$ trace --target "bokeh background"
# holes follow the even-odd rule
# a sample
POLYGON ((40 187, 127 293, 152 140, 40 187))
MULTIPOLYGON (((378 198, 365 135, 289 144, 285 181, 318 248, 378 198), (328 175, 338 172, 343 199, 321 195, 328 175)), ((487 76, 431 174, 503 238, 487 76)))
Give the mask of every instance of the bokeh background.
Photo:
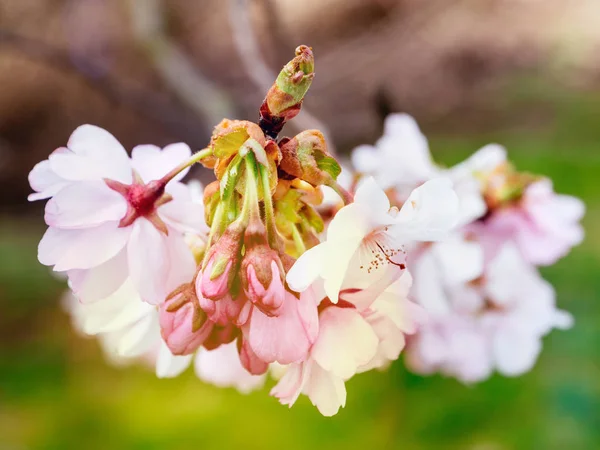
POLYGON ((600 214, 600 1, 591 0, 0 0, 0 449, 193 449, 197 448, 292 449, 593 449, 600 448, 600 214), (129 148, 140 143, 165 144, 183 140, 196 149, 205 147, 212 127, 223 117, 253 119, 271 78, 302 43, 312 46, 316 56, 316 78, 296 127, 324 126, 339 155, 347 154, 356 144, 373 142, 381 133, 384 115, 398 111, 413 113, 428 136, 435 159, 452 165, 490 141, 504 144, 519 168, 551 176, 558 191, 582 197, 587 205, 585 242, 559 263, 541 272, 555 285, 559 306, 572 312, 577 323, 571 331, 551 333, 544 341, 544 350, 533 372, 512 380, 498 376, 472 387, 438 376, 424 378, 407 373, 400 360, 387 371, 359 375, 348 383, 348 406, 333 418, 322 418, 304 397, 289 411, 262 391, 247 395, 202 384, 191 372, 173 380, 157 380, 152 372, 140 366, 117 368, 107 365, 95 340, 77 336, 59 303, 65 286, 36 261, 36 246, 43 232, 43 205, 26 203, 28 170, 65 142, 78 124, 93 123, 108 129, 129 148))

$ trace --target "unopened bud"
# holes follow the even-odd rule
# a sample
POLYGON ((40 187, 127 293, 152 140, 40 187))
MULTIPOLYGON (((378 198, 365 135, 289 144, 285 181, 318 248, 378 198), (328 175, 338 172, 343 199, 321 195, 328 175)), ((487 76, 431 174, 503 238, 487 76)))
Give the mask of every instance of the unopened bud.
POLYGON ((214 167, 217 179, 221 179, 226 170, 230 160, 240 149, 245 142, 249 139, 255 139, 260 145, 264 147, 266 140, 263 132, 259 126, 253 122, 245 121, 224 119, 214 129, 209 146, 212 150, 212 153, 217 162, 210 167, 214 167))
POLYGON ((208 350, 213 350, 217 348, 221 345, 227 344, 232 342, 238 337, 239 333, 239 328, 235 327, 232 323, 230 323, 224 326, 214 325, 210 334, 207 338, 202 346, 208 350))
POLYGON ((244 229, 239 222, 232 222, 216 243, 210 248, 205 265, 201 274, 198 275, 200 285, 198 289, 202 296, 211 300, 219 300, 229 293, 240 262, 244 229))
POLYGON ((296 57, 286 64, 279 74, 275 82, 268 92, 260 110, 260 126, 268 136, 275 138, 281 130, 286 121, 294 117, 299 113, 303 99, 311 84, 314 77, 314 58, 311 48, 301 44, 296 50, 296 57))
POLYGON ((241 272, 243 289, 248 299, 266 314, 270 316, 278 315, 283 303, 285 294, 284 280, 285 274, 278 253, 269 246, 263 228, 253 229, 249 225, 245 239, 245 254, 243 259, 241 272))
MULTIPOLYGON (((224 326, 230 323, 235 323, 237 324, 240 313, 246 301, 245 299, 236 297, 235 299, 229 294, 216 301, 205 298, 201 294, 199 283, 197 281, 196 288, 199 300, 199 304, 208 317, 210 321, 220 326, 224 326)), ((196 280, 200 280, 199 276, 196 280)))
POLYGON ((305 181, 315 186, 327 184, 336 179, 341 172, 341 168, 336 160, 328 153, 325 139, 322 133, 317 130, 306 130, 281 144, 282 160, 280 164, 280 169, 290 175, 305 181))
POLYGON ((250 373, 254 375, 262 375, 268 370, 269 364, 261 360, 254 352, 251 348, 246 339, 240 338, 238 341, 238 349, 239 353, 240 361, 243 367, 250 373))
POLYGON ((166 344, 174 355, 184 355, 193 353, 204 341, 211 332, 213 324, 207 320, 207 316, 199 306, 195 291, 193 284, 186 284, 175 290, 160 307, 159 316, 159 321, 161 329, 161 334, 166 344))

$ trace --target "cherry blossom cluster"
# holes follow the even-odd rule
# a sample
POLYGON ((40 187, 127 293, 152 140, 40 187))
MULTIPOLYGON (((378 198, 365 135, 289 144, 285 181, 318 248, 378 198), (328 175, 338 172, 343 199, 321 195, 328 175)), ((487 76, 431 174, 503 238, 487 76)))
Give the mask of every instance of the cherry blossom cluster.
POLYGON ((420 244, 409 249, 409 260, 414 282, 410 292, 412 298, 427 311, 428 320, 408 342, 406 357, 407 366, 415 372, 426 374, 438 372, 469 383, 487 379, 495 370, 506 376, 517 376, 532 369, 542 348, 542 338, 554 328, 565 329, 572 325, 572 316, 556 308, 554 289, 540 275, 535 267, 551 265, 583 240, 583 230, 579 222, 584 213, 584 205, 578 198, 554 193, 551 181, 543 177, 517 171, 507 160, 505 148, 494 144, 483 147, 464 162, 447 169, 433 163, 427 140, 412 117, 405 114, 392 114, 386 119, 384 134, 374 146, 360 146, 351 153, 354 170, 373 177, 386 192, 394 204, 402 204, 408 197, 410 190, 440 176, 450 179, 459 199, 457 227, 443 242, 420 244))
POLYGON ((128 153, 111 133, 90 124, 75 129, 66 146, 56 150, 30 172, 31 200, 47 199, 44 218, 48 228, 39 245, 39 261, 66 275, 70 290, 64 301, 78 331, 97 337, 111 362, 144 361, 154 367, 158 377, 176 377, 192 364, 199 379, 221 386, 233 386, 244 392, 262 386, 268 373, 277 381, 270 394, 291 407, 302 393, 325 415, 334 415, 346 402, 345 382, 358 373, 385 366, 397 359, 405 344, 405 335, 414 333, 425 318, 425 310, 407 298, 413 280, 407 268, 406 250, 417 242, 432 242, 443 238, 455 225, 459 204, 450 179, 437 176, 416 187, 401 205, 393 205, 375 179, 366 176, 350 193, 337 181, 342 168, 329 152, 321 131, 306 130, 293 137, 278 137, 285 123, 299 113, 303 98, 315 76, 312 49, 302 45, 280 73, 261 106, 259 123, 226 119, 216 126, 207 148, 194 153, 182 142, 162 148, 141 144, 128 153), (182 183, 182 179, 195 162, 214 170, 216 180, 203 188, 196 182, 182 183), (329 199, 332 193, 338 198, 332 205, 329 199))
POLYGON ((353 168, 343 168, 329 152, 322 132, 308 129, 292 137, 279 137, 284 125, 297 115, 315 74, 312 49, 300 45, 265 97, 258 122, 225 119, 216 126, 207 147, 195 153, 185 144, 135 146, 129 154, 112 134, 91 124, 78 127, 65 145, 34 167, 28 179, 34 192, 29 200, 47 200, 44 217, 48 228, 39 245, 39 261, 66 276, 70 288, 64 303, 78 331, 98 338, 109 360, 117 365, 140 360, 153 367, 158 377, 176 377, 191 365, 200 380, 246 392, 262 387, 268 375, 276 380, 270 394, 291 407, 302 393, 326 416, 332 416, 346 404, 345 382, 360 372, 387 367, 407 347, 408 367, 423 373, 440 371, 468 382, 483 379, 495 369, 512 376, 530 368, 540 350, 542 337, 554 327, 568 328, 571 316, 555 308, 553 288, 538 276, 535 265, 551 264, 582 239, 580 201, 554 194, 547 179, 514 171, 500 146, 488 146, 460 165, 445 170, 432 162, 426 140, 411 117, 397 114, 387 118, 385 134, 376 145, 356 148, 352 155, 353 168), (203 187, 196 181, 181 181, 196 162, 214 171, 215 181, 203 187))

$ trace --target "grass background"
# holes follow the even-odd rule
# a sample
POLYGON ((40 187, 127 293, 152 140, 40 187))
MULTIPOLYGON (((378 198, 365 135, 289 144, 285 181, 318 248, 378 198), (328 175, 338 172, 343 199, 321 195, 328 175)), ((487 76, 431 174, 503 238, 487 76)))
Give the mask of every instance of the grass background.
POLYGON ((600 92, 575 92, 555 86, 542 86, 522 80, 506 88, 501 98, 492 99, 495 119, 479 130, 471 129, 468 120, 458 129, 449 126, 428 132, 434 157, 448 164, 456 163, 487 142, 501 142, 519 168, 551 176, 557 191, 583 197, 588 208, 584 223, 587 234, 584 244, 554 266, 541 271, 556 287, 559 305, 573 313, 577 324, 570 332, 555 331, 545 338, 544 350, 533 372, 516 379, 497 377, 469 388, 453 380, 435 376, 424 378, 407 373, 400 361, 387 372, 361 374, 348 383, 347 407, 334 418, 322 418, 304 397, 289 411, 267 395, 267 389, 244 396, 231 389, 217 389, 199 382, 190 371, 173 380, 157 380, 152 372, 140 367, 116 368, 106 365, 96 341, 76 336, 58 303, 64 285, 53 278, 36 260, 36 245, 43 232, 41 207, 36 217, 0 219, 0 449, 209 449, 216 448, 271 449, 462 449, 485 450, 516 449, 600 449, 600 304, 596 296, 600 289, 600 238, 596 232, 600 224, 600 92))

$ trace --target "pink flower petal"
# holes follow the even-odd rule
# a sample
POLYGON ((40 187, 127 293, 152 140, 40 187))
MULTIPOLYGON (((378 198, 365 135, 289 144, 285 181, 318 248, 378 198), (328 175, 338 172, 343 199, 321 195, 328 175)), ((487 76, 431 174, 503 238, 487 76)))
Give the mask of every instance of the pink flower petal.
POLYGON ((315 328, 319 326, 305 320, 313 321, 316 316, 309 313, 310 308, 316 310, 316 306, 310 298, 304 297, 299 300, 293 295, 288 292, 281 307, 279 316, 270 317, 261 312, 258 308, 254 307, 252 311, 249 324, 245 326, 247 330, 247 336, 250 345, 258 357, 266 362, 278 362, 282 364, 287 364, 305 359, 312 342, 315 328))
POLYGON ((345 407, 346 401, 346 392, 344 380, 325 370, 317 364, 313 364, 310 371, 310 375, 304 387, 304 391, 311 401, 314 406, 316 406, 321 414, 327 417, 333 416, 338 412, 340 407, 345 407))
MULTIPOLYGON (((127 184, 132 183, 132 175, 130 162, 127 153, 123 147, 114 136, 104 129, 91 125, 82 125, 73 132, 69 140, 67 147, 71 150, 78 156, 85 158, 94 162, 102 177, 112 179, 127 184)), ((69 178, 67 175, 66 179, 82 179, 80 178, 69 178)), ((76 172, 71 174, 76 176, 76 172)))
POLYGON ((45 220, 48 225, 60 228, 87 228, 96 226, 109 221, 118 221, 123 218, 127 210, 127 202, 121 195, 111 189, 102 181, 89 181, 70 184, 62 189, 47 203, 45 213, 45 220))
POLYGON ((198 351, 194 362, 194 366, 196 374, 200 379, 219 387, 234 387, 243 393, 248 393, 255 389, 260 388, 264 383, 266 377, 251 375, 242 367, 238 353, 236 342, 226 344, 222 345, 215 349, 210 351, 202 348, 198 351))
POLYGON ((124 283, 128 276, 127 253, 124 247, 117 255, 99 266, 87 270, 75 269, 68 271, 70 286, 74 293, 82 303, 89 303, 104 299, 113 293, 124 283))
POLYGON ((155 228, 152 223, 141 217, 134 223, 128 245, 128 259, 131 278, 144 301, 153 304, 158 304, 165 300, 168 293, 166 287, 170 272, 170 263, 167 237, 155 228))
POLYGON ((319 317, 319 335, 311 351, 312 358, 325 370, 343 379, 347 379, 354 375, 360 366, 368 363, 376 354, 379 340, 369 323, 353 308, 340 308, 333 306, 322 311, 319 317))
MULTIPOLYGON (((40 250, 47 245, 61 246, 62 253, 56 261, 54 271, 64 271, 74 269, 89 269, 100 265, 112 258, 125 246, 130 233, 130 228, 119 228, 117 222, 108 222, 99 226, 83 230, 61 230, 58 234, 55 230, 51 235, 52 240, 56 239, 56 243, 40 243, 40 250)), ((45 235, 42 241, 47 240, 45 235)))
MULTIPOLYGON (((152 145, 144 145, 136 146, 132 151, 132 163, 133 167, 146 183, 153 180, 157 180, 161 178, 173 169, 190 158, 191 151, 188 145, 183 143, 177 143, 166 146, 162 151, 159 147, 152 145)), ((188 173, 189 167, 174 177, 173 181, 179 181, 188 173)))

